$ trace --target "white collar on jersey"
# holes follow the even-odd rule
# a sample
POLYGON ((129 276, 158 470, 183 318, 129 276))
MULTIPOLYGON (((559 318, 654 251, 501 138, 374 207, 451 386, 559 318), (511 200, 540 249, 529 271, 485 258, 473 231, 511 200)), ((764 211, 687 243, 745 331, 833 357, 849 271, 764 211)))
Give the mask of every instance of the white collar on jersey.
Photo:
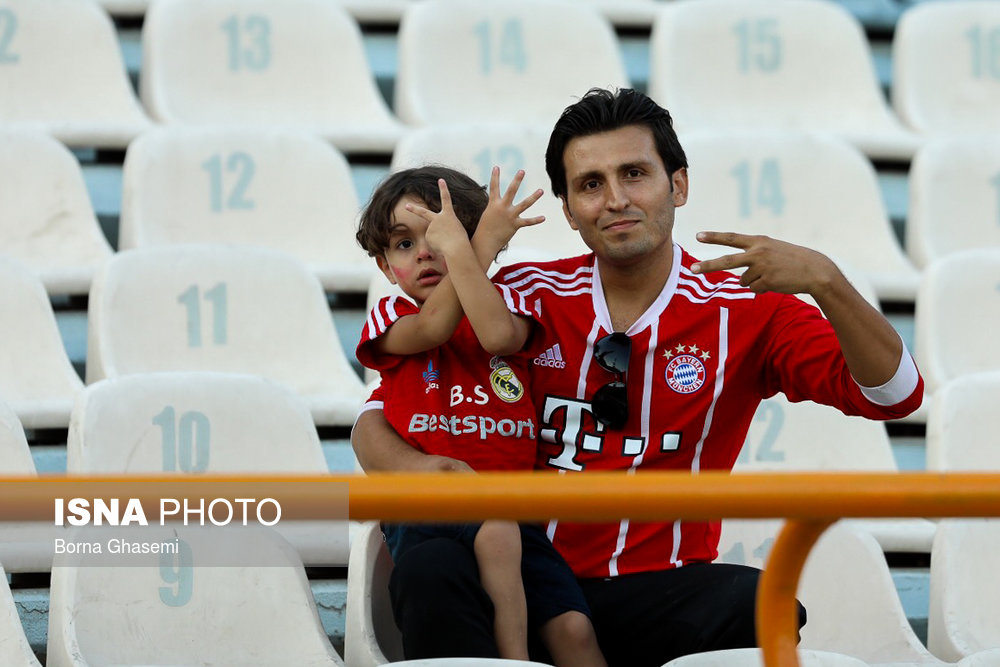
MULTIPOLYGON (((658 296, 645 312, 633 323, 625 333, 630 336, 648 327, 657 320, 668 305, 677 288, 683 252, 679 244, 673 243, 673 260, 670 275, 658 296)), ((593 308, 597 322, 605 331, 612 332, 613 330, 601 280, 598 260, 595 256, 592 293, 593 308)))

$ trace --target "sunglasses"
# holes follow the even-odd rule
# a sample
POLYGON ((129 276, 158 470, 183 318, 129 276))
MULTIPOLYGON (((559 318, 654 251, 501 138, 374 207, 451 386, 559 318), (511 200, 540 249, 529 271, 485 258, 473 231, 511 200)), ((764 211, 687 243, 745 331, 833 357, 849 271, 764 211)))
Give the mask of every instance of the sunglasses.
POLYGON ((591 400, 591 408, 594 416, 597 421, 612 429, 622 429, 628 418, 628 406, 625 379, 631 355, 631 340, 625 333, 615 332, 596 340, 593 350, 594 360, 604 369, 616 375, 615 380, 604 385, 595 392, 591 400))

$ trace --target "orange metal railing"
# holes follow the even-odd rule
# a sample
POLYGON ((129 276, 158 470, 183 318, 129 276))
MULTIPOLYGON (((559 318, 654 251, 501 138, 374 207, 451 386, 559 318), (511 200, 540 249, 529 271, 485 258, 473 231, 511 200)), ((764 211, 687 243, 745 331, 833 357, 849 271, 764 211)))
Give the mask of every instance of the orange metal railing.
POLYGON ((766 666, 798 666, 796 644, 797 622, 794 598, 801 570, 811 547, 827 527, 841 517, 1000 517, 1000 473, 768 473, 731 475, 724 473, 632 473, 595 473, 559 476, 541 473, 502 473, 471 475, 384 474, 368 476, 192 476, 0 478, 0 521, 53 519, 54 498, 137 498, 143 503, 158 503, 160 498, 274 498, 281 503, 283 519, 426 520, 462 521, 495 518, 526 520, 549 519, 605 521, 627 517, 637 520, 744 518, 788 518, 776 541, 758 590, 758 637, 766 666))

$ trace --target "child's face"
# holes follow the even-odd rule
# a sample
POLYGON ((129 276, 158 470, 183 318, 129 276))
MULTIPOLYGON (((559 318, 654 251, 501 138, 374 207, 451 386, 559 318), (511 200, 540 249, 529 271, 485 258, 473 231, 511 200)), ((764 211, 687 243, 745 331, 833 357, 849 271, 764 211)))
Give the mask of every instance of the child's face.
POLYGON ((425 235, 428 223, 415 214, 405 209, 406 204, 411 203, 426 207, 425 203, 417 198, 409 195, 402 198, 393 209, 389 246, 383 255, 376 257, 377 264, 388 279, 394 284, 398 284, 406 294, 422 305, 447 272, 447 268, 443 258, 435 254, 427 244, 425 235))

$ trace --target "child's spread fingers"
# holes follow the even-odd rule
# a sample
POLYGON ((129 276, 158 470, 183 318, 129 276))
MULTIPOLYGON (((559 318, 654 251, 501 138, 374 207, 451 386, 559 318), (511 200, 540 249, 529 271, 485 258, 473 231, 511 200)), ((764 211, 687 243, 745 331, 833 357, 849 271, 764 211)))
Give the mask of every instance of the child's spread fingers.
POLYGON ((489 191, 489 196, 491 200, 499 198, 500 180, 500 170, 499 166, 493 166, 491 173, 489 191))
POLYGON ((519 203, 516 206, 514 210, 519 215, 539 200, 544 193, 542 189, 538 189, 519 203))
POLYGON ((525 175, 524 170, 518 170, 512 179, 503 198, 508 202, 512 202, 521 184, 525 175))

